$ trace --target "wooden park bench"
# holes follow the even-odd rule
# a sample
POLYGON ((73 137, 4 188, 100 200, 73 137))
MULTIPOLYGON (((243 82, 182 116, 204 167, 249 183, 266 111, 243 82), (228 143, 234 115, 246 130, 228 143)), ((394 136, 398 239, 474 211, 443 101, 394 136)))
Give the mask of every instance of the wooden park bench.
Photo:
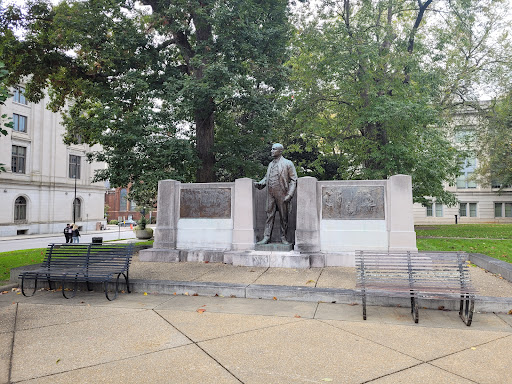
POLYGON ((409 252, 395 253, 383 253, 363 251, 356 251, 356 260, 357 276, 356 289, 362 294, 363 314, 363 319, 366 320, 366 300, 368 295, 399 297, 409 298, 411 302, 411 314, 416 324, 419 320, 418 307, 418 299, 437 299, 460 300, 460 306, 459 315, 467 326, 471 325, 474 309, 474 301, 476 292, 471 283, 467 254, 463 253, 413 253, 409 252))
POLYGON ((38 280, 46 280, 52 290, 52 282, 61 282, 63 296, 68 299, 75 296, 79 282, 87 284, 87 289, 92 291, 90 283, 103 283, 107 300, 114 300, 117 296, 119 289, 119 278, 124 275, 128 293, 130 293, 129 284, 129 268, 134 249, 133 244, 71 244, 49 244, 43 262, 38 269, 24 272, 20 275, 22 280, 21 287, 24 296, 32 296, 36 292, 38 280), (27 295, 25 291, 26 280, 34 280, 34 287, 32 293, 27 295), (115 287, 114 296, 110 297, 108 291, 108 283, 115 279, 115 287), (72 296, 66 296, 65 283, 73 283, 72 296))

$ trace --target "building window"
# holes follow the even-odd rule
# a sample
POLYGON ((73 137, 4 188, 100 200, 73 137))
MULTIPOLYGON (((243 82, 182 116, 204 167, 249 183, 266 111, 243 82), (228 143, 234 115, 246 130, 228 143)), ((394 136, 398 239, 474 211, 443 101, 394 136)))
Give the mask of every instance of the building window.
POLYGON ((27 133, 27 117, 22 115, 17 114, 13 114, 13 130, 15 131, 27 133))
POLYGON ((24 94, 25 92, 25 88, 23 87, 18 87, 14 89, 14 102, 22 104, 27 105, 27 101, 24 94))
POLYGON ((433 217, 435 213, 435 217, 443 217, 443 205, 439 203, 433 203, 431 204, 427 204, 425 205, 426 209, 426 216, 429 217, 433 217))
POLYGON ((512 217, 512 203, 496 203, 494 204, 495 212, 495 217, 512 217))
POLYGON ((471 176, 472 176, 475 170, 476 166, 476 159, 466 159, 458 177, 456 181, 456 185, 458 189, 470 189, 478 187, 474 180, 471 180, 471 176))
POLYGON ((19 146, 13 145, 12 148, 11 169, 13 173, 25 173, 26 155, 26 147, 19 146))
POLYGON ((26 199, 24 197, 20 196, 15 201, 14 221, 17 222, 22 222, 26 221, 26 217, 27 207, 26 199))
POLYGON ((460 217, 477 217, 477 203, 460 203, 459 208, 459 213, 460 217))
POLYGON ((81 158, 80 156, 70 155, 69 156, 69 178, 78 179, 80 179, 80 174, 81 174, 80 170, 81 158))
POLYGON ((79 198, 75 198, 73 205, 73 218, 74 222, 82 220, 81 219, 81 202, 79 198))
POLYGON ((123 188, 120 192, 120 205, 119 210, 122 211, 126 211, 127 209, 127 189, 123 188))

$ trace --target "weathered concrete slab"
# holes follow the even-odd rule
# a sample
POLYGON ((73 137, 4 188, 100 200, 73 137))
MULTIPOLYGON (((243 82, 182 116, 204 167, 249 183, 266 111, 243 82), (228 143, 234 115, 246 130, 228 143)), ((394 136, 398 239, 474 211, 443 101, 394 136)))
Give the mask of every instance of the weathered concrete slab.
POLYGON ((254 281, 254 284, 263 285, 289 285, 296 286, 315 287, 322 272, 321 268, 296 269, 284 268, 271 268, 254 281))
MULTIPOLYGON (((13 336, 13 332, 7 332, 3 333, 0 333, 0 383, 9 383, 9 368, 11 356, 11 351, 13 336)), ((11 328, 14 326, 12 324, 11 328)))
POLYGON ((475 382, 472 380, 468 380, 456 375, 428 364, 424 363, 414 367, 372 381, 375 384, 395 384, 399 383, 418 384, 469 384, 475 382))
POLYGON ((445 370, 478 383, 504 383, 510 381, 510 368, 512 365, 512 355, 510 352, 510 343, 512 336, 498 338, 492 341, 479 343, 475 342, 472 346, 453 354, 431 362, 431 364, 445 370))
POLYGON ((396 351, 341 330, 325 323, 311 320, 304 320, 199 343, 201 347, 241 380, 246 383, 298 383, 330 381, 340 383, 359 383, 417 365, 419 361, 396 351), (372 365, 371 373, 367 368, 370 360, 372 365))
POLYGON ((474 332, 468 333, 466 329, 455 329, 424 327, 415 326, 411 319, 411 325, 392 325, 388 323, 385 327, 381 324, 375 323, 337 321, 331 320, 325 320, 326 323, 379 344, 384 345, 394 350, 415 358, 422 361, 428 361, 441 358, 475 346, 490 342, 507 336, 511 336, 510 333, 486 331, 474 332))
MULTIPOLYGON (((88 320, 99 319, 107 317, 112 318, 125 315, 126 309, 97 307, 92 305, 75 306, 72 310, 67 306, 50 306, 46 303, 42 304, 19 303, 18 308, 16 326, 16 330, 26 330, 62 324, 68 324, 88 320)), ((132 312, 141 311, 141 309, 137 309, 132 312)))
POLYGON ((10 302, 0 302, 0 334, 5 333, 13 332, 14 330, 15 317, 17 308, 17 305, 10 302))
POLYGON ((318 304, 314 303, 292 301, 282 302, 284 301, 264 300, 248 299, 224 297, 204 297, 176 296, 174 300, 166 302, 155 309, 158 311, 165 310, 195 311, 199 308, 205 308, 209 312, 238 314, 253 315, 294 317, 298 316, 301 318, 313 318, 318 304))
POLYGON ((171 382, 187 384, 192 384, 204 382, 210 378, 214 378, 216 384, 238 384, 238 380, 195 345, 187 345, 180 347, 137 356, 132 358, 115 361, 99 365, 66 372, 46 377, 41 377, 28 383, 49 384, 58 384, 81 383, 85 381, 92 383, 104 383, 108 382, 130 384, 138 384, 142 382, 153 383, 167 383, 171 382))
POLYGON ((203 304, 195 311, 157 310, 158 313, 195 342, 204 341, 227 336, 284 324, 300 320, 299 318, 289 317, 276 317, 270 316, 233 314, 210 312, 208 304, 203 304))
MULTIPOLYGON (((121 316, 101 318, 18 331, 16 333, 13 356, 12 381, 21 381, 99 364, 103 364, 118 360, 189 344, 189 340, 177 331, 153 311, 134 311, 126 310, 126 314, 121 316)), ((67 311, 76 311, 80 309, 69 306, 67 311)))

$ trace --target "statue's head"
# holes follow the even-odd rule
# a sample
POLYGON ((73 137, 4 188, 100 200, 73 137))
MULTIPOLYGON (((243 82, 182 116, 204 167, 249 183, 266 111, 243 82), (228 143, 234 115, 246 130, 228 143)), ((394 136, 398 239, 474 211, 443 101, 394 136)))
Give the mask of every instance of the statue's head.
POLYGON ((279 143, 275 143, 272 147, 271 152, 272 157, 276 158, 282 155, 283 149, 284 149, 283 145, 279 143))

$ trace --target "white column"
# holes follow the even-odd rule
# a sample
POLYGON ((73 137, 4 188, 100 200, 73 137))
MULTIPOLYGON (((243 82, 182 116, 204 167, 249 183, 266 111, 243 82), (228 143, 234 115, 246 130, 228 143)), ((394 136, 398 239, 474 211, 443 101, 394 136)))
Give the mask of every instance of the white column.
POLYGON ((254 221, 254 210, 253 195, 254 189, 253 184, 253 180, 248 178, 243 178, 235 180, 234 196, 233 231, 233 237, 232 250, 247 250, 254 249, 255 240, 254 221))
POLYGON ((412 186, 412 180, 410 175, 394 175, 389 178, 388 183, 388 200, 389 238, 389 251, 417 251, 416 242, 416 235, 414 230, 413 209, 412 186))

